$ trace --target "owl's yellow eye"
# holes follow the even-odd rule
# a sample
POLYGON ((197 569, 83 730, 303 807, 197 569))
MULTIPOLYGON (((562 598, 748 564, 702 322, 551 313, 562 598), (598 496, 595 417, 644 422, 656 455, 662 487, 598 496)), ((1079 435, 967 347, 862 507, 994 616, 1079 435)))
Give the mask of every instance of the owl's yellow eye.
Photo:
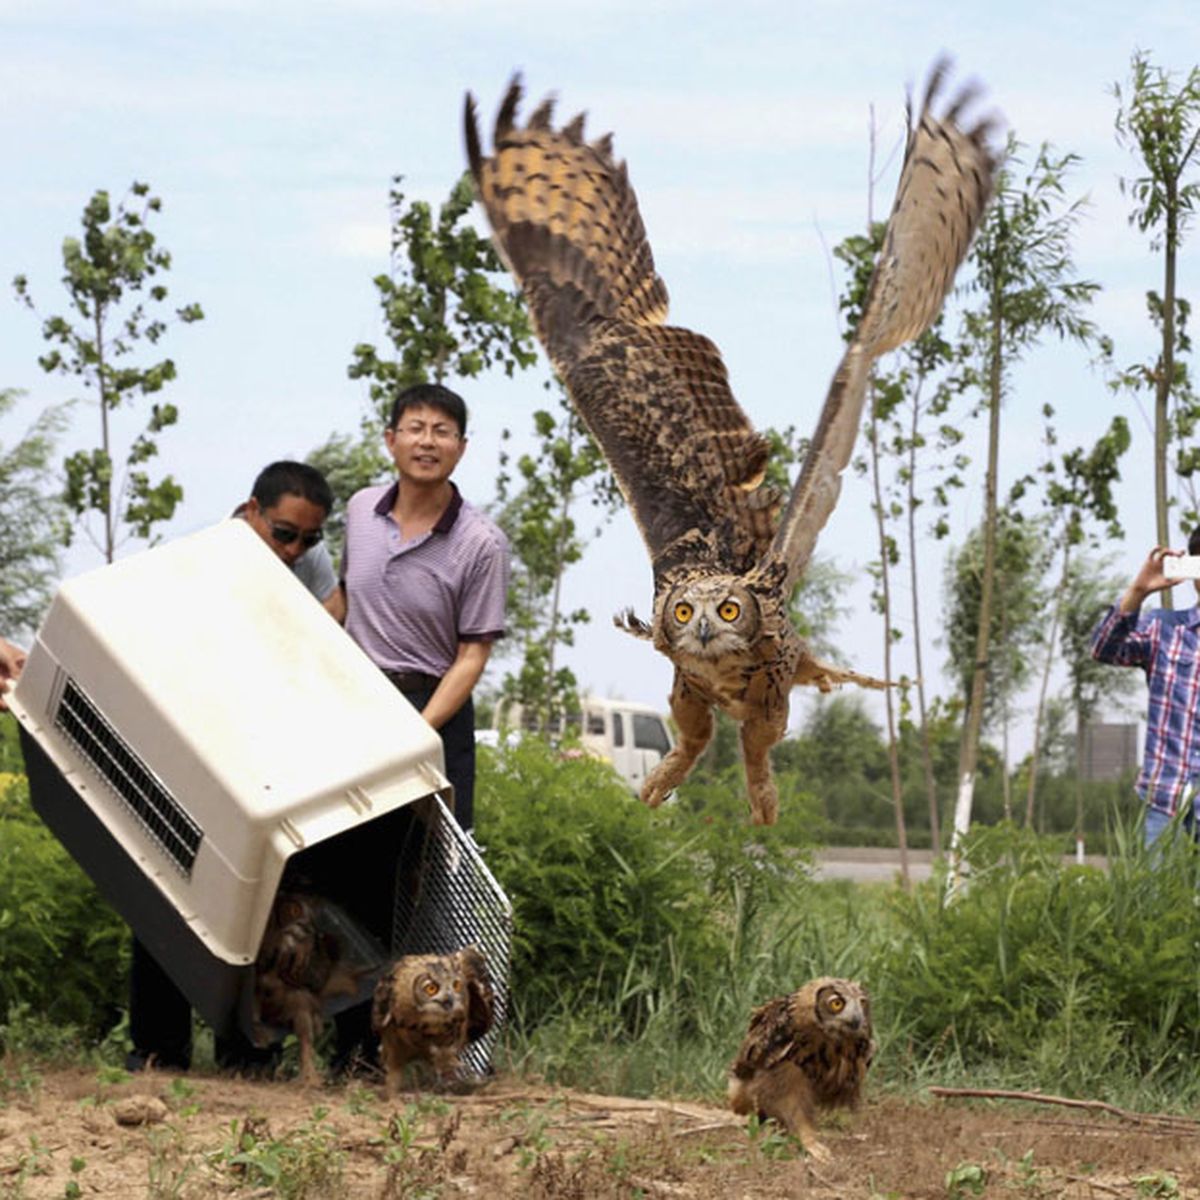
POLYGON ((439 989, 437 983, 431 980, 427 980, 423 986, 423 989, 426 995, 431 996, 436 995, 439 989))
POLYGON ((692 605, 686 602, 680 602, 675 605, 674 610, 675 620, 682 624, 686 624, 691 618, 694 612, 692 605))
POLYGON ((730 599, 722 603, 718 609, 718 614, 723 621, 731 622, 737 619, 741 611, 740 604, 735 601, 730 599))
POLYGON ((839 995, 832 996, 828 1003, 830 1011, 836 1014, 841 1012, 845 1007, 845 1000, 839 995))

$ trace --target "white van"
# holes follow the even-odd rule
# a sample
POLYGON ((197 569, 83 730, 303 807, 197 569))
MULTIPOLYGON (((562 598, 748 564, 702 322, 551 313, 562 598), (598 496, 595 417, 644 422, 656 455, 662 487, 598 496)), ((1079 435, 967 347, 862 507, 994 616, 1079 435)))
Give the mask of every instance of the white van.
MULTIPOLYGON (((552 735, 560 734, 568 727, 578 727, 583 748, 590 753, 609 762, 635 793, 640 791, 646 777, 674 746, 674 740, 665 715, 648 705, 627 701, 584 696, 581 700, 581 712, 558 720, 548 732, 552 735)), ((526 714, 519 703, 502 701, 496 706, 495 740, 499 742, 505 731, 532 730, 537 726, 533 713, 526 714)))

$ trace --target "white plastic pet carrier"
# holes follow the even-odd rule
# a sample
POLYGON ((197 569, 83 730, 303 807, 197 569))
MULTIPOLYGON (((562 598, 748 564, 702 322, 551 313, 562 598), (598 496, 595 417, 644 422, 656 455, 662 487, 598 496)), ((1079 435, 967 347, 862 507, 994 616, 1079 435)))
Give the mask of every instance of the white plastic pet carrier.
MULTIPOLYGON (((480 945, 492 967, 504 1012, 512 910, 469 839, 452 819, 440 738, 244 522, 232 520, 69 580, 61 586, 31 649, 11 704, 20 724, 34 807, 214 1030, 249 1029, 253 964, 283 874, 344 907, 369 935, 396 954, 480 945)), ((483 1066, 494 1033, 469 1056, 483 1066)))

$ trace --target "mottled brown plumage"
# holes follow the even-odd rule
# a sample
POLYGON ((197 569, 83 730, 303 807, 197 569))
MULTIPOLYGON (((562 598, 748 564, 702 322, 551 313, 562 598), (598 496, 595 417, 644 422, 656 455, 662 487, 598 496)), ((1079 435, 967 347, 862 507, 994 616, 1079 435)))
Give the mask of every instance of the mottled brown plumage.
POLYGON ((556 130, 548 100, 521 127, 516 122, 521 86, 514 80, 498 112, 491 155, 484 155, 471 96, 466 97, 465 128, 469 163, 499 249, 522 286, 536 330, 577 411, 602 449, 637 522, 651 557, 655 587, 653 621, 646 624, 628 611, 617 618, 617 626, 652 641, 677 667, 670 704, 680 732, 678 745, 646 780, 641 798, 656 806, 684 779, 712 734, 711 708, 718 706, 739 722, 753 821, 773 823, 778 801, 767 755, 786 730, 789 693, 794 684, 883 686, 880 681, 816 660, 788 621, 788 599, 834 506, 859 427, 871 362, 922 332, 937 315, 989 197, 996 164, 987 144, 988 122, 963 129, 959 116, 974 93, 964 90, 940 116, 933 110, 947 64, 935 66, 917 123, 910 123, 905 160, 889 225, 861 320, 834 375, 805 461, 782 515, 780 494, 762 481, 769 450, 734 398, 718 348, 701 334, 667 325, 667 288, 658 276, 626 168, 613 159, 609 137, 587 142, 582 115, 556 130))
POLYGON ((404 1067, 412 1060, 430 1061, 440 1082, 449 1079, 458 1063, 460 1053, 467 1044, 481 1038, 491 1029, 495 1015, 494 985, 486 959, 473 945, 447 955, 411 955, 398 959, 383 976, 375 988, 371 1025, 380 1037, 389 1097, 396 1094, 400 1086, 404 1067))
POLYGON ((729 1075, 729 1100, 734 1113, 775 1119, 803 1142, 807 1151, 817 1157, 827 1157, 829 1151, 815 1138, 815 1120, 818 1109, 858 1105, 866 1073, 875 1051, 867 991, 854 981, 821 976, 788 996, 778 997, 755 1009, 745 1038, 729 1075))
POLYGON ((300 1078, 307 1087, 321 1082, 315 1059, 315 1043, 322 1027, 324 1002, 335 997, 355 995, 368 970, 347 961, 335 936, 319 927, 320 897, 282 891, 276 898, 256 963, 255 996, 257 1041, 264 1043, 270 1039, 268 1025, 294 1030, 299 1044, 300 1078))

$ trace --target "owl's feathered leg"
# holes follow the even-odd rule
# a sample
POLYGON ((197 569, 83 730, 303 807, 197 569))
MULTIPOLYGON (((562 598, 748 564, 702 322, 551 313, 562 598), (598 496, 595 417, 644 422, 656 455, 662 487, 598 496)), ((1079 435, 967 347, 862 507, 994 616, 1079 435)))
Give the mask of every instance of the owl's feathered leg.
POLYGON ((681 672, 677 671, 669 702, 679 735, 677 744, 650 774, 643 785, 640 795, 643 802, 652 807, 658 807, 676 787, 687 777, 699 756, 711 740, 714 725, 710 702, 689 686, 681 672))
POLYGON ((853 683, 865 688, 885 689, 889 686, 887 681, 819 660, 805 653, 800 657, 793 680, 794 684, 815 686, 823 693, 827 693, 837 686, 847 683, 853 683))
POLYGON ((740 733, 744 769, 752 823, 759 825, 770 825, 776 822, 778 814, 778 795, 771 768, 769 753, 771 748, 782 739, 786 731, 787 711, 785 708, 781 716, 762 715, 743 720, 740 733))
POLYGON ((739 1114, 757 1113, 760 1119, 773 1118, 801 1142, 807 1154, 820 1161, 828 1161, 832 1154, 816 1136, 815 1115, 809 1080, 795 1063, 785 1060, 748 1081, 730 1077, 729 1095, 732 1110, 739 1114))
POLYGON ((411 1051, 401 1042, 399 1034, 389 1025, 380 1032, 381 1056, 386 1073, 385 1097, 390 1100, 395 1098, 401 1090, 404 1066, 412 1059, 411 1051))
POLYGON ((320 1019, 316 1012, 316 1002, 306 996, 298 996, 293 1007, 292 1022, 299 1046, 299 1079, 304 1087, 317 1087, 322 1083, 321 1075, 316 1065, 314 1048, 320 1025, 320 1019))

